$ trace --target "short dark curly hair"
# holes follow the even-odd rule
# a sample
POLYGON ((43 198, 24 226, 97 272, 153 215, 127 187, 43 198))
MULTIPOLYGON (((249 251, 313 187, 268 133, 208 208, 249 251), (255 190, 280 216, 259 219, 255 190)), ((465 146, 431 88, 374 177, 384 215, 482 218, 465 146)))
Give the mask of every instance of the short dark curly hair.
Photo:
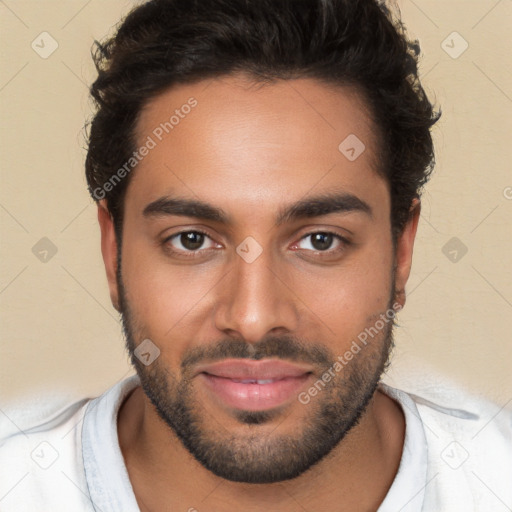
POLYGON ((394 237, 400 233, 410 215, 411 203, 420 193, 435 165, 431 128, 441 115, 435 111, 419 81, 418 74, 419 43, 408 39, 403 24, 384 4, 374 0, 152 0, 133 9, 120 25, 115 35, 103 43, 96 42, 93 56, 99 76, 90 89, 97 109, 89 126, 86 176, 90 193, 95 200, 104 198, 115 225, 117 238, 121 240, 124 198, 130 175, 112 186, 105 186, 116 172, 131 158, 136 148, 135 131, 139 113, 147 102, 171 86, 241 72, 257 82, 270 82, 277 79, 312 78, 328 84, 355 87, 365 100, 376 128, 379 142, 379 172, 388 182, 391 199, 391 223, 394 237))

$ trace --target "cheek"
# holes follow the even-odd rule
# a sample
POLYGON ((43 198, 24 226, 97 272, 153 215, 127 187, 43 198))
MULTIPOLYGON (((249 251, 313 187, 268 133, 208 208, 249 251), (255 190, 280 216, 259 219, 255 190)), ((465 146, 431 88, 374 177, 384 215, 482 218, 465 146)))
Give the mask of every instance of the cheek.
POLYGON ((391 245, 384 244, 377 244, 360 251, 341 265, 312 274, 303 274, 296 282, 301 282, 297 294, 302 297, 307 297, 306 304, 322 322, 325 328, 324 333, 327 338, 334 338, 333 342, 343 348, 362 331, 376 320, 379 314, 387 311, 392 293, 392 272, 393 258, 391 245))
POLYGON ((219 266, 203 265, 176 265, 169 262, 162 251, 150 246, 144 242, 126 240, 123 250, 122 272, 124 285, 133 318, 138 326, 143 330, 142 335, 162 344, 172 342, 176 349, 181 340, 198 338, 201 328, 205 323, 207 297, 222 278, 222 270, 219 266))

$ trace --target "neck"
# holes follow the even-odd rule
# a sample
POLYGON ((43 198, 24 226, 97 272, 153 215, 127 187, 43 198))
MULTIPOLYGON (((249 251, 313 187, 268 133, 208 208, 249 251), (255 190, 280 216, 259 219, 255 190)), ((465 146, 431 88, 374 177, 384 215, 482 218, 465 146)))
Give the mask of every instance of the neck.
POLYGON ((193 458, 172 431, 160 418, 139 386, 127 398, 119 411, 118 422, 119 442, 134 491, 141 511, 171 509, 196 511, 213 510, 220 512, 263 512, 270 508, 284 512, 302 510, 365 511, 377 509, 391 486, 400 462, 405 431, 405 422, 400 406, 380 391, 376 392, 359 422, 332 451, 317 464, 295 479, 269 484, 248 484, 228 481, 213 474, 193 458))

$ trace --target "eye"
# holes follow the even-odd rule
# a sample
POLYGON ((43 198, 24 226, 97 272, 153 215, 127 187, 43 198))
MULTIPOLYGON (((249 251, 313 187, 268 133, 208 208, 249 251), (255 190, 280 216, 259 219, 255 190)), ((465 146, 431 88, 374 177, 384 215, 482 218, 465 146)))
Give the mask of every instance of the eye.
POLYGON ((325 252, 329 251, 334 252, 344 247, 349 242, 339 235, 328 232, 314 232, 316 233, 311 233, 303 237, 294 247, 314 251, 325 252))
POLYGON ((216 247, 216 245, 207 234, 200 231, 184 231, 167 238, 164 242, 170 245, 172 249, 177 252, 195 252, 201 249, 210 249, 216 247))

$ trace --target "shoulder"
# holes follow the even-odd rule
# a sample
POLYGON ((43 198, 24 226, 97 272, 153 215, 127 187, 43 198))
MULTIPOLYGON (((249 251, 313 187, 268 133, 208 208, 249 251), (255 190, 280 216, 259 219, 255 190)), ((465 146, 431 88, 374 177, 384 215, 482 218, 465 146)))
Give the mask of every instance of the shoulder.
MULTIPOLYGON (((512 411, 504 406, 500 406, 490 401, 474 396, 461 390, 457 392, 452 392, 443 399, 438 398, 434 400, 410 393, 408 394, 415 403, 425 429, 425 434, 429 445, 440 449, 439 458, 444 464, 454 469, 463 466, 472 459, 480 468, 489 461, 490 469, 495 469, 501 472, 505 469, 509 471, 508 475, 512 480, 512 411)), ((436 452, 430 454, 435 458, 436 452)))
POLYGON ((413 404, 422 423, 427 447, 428 469, 425 493, 425 510, 453 510, 478 510, 493 510, 505 505, 512 508, 512 415, 511 410, 487 400, 472 395, 460 389, 449 388, 445 390, 437 390, 435 397, 403 392, 395 390, 399 393, 404 393, 413 404))
POLYGON ((34 420, 28 426, 26 413, 22 429, 15 413, 2 411, 0 438, 0 496, 1 510, 7 512, 14 511, 18 512, 40 510, 46 506, 53 511, 70 510, 70 506, 77 504, 75 508, 86 511, 91 509, 83 489, 85 481, 81 452, 81 426, 89 401, 83 400, 62 408, 51 416, 44 418, 37 417, 37 411, 33 411, 34 420))
MULTIPOLYGON (((2 512, 33 512, 37 510, 50 510, 54 512, 77 510, 88 512, 95 510, 91 496, 102 499, 104 490, 115 476, 112 471, 122 469, 123 461, 117 443, 116 418, 119 407, 124 398, 138 383, 138 377, 132 376, 117 383, 97 398, 81 400, 48 415, 34 407, 26 414, 26 408, 18 408, 13 414, 0 410, 0 508, 2 512), (101 468, 105 477, 98 483, 94 478, 87 474, 87 463, 90 468, 101 468), (111 453, 119 454, 112 464, 111 453)), ((118 503, 111 502, 107 500, 108 508, 118 503)))

